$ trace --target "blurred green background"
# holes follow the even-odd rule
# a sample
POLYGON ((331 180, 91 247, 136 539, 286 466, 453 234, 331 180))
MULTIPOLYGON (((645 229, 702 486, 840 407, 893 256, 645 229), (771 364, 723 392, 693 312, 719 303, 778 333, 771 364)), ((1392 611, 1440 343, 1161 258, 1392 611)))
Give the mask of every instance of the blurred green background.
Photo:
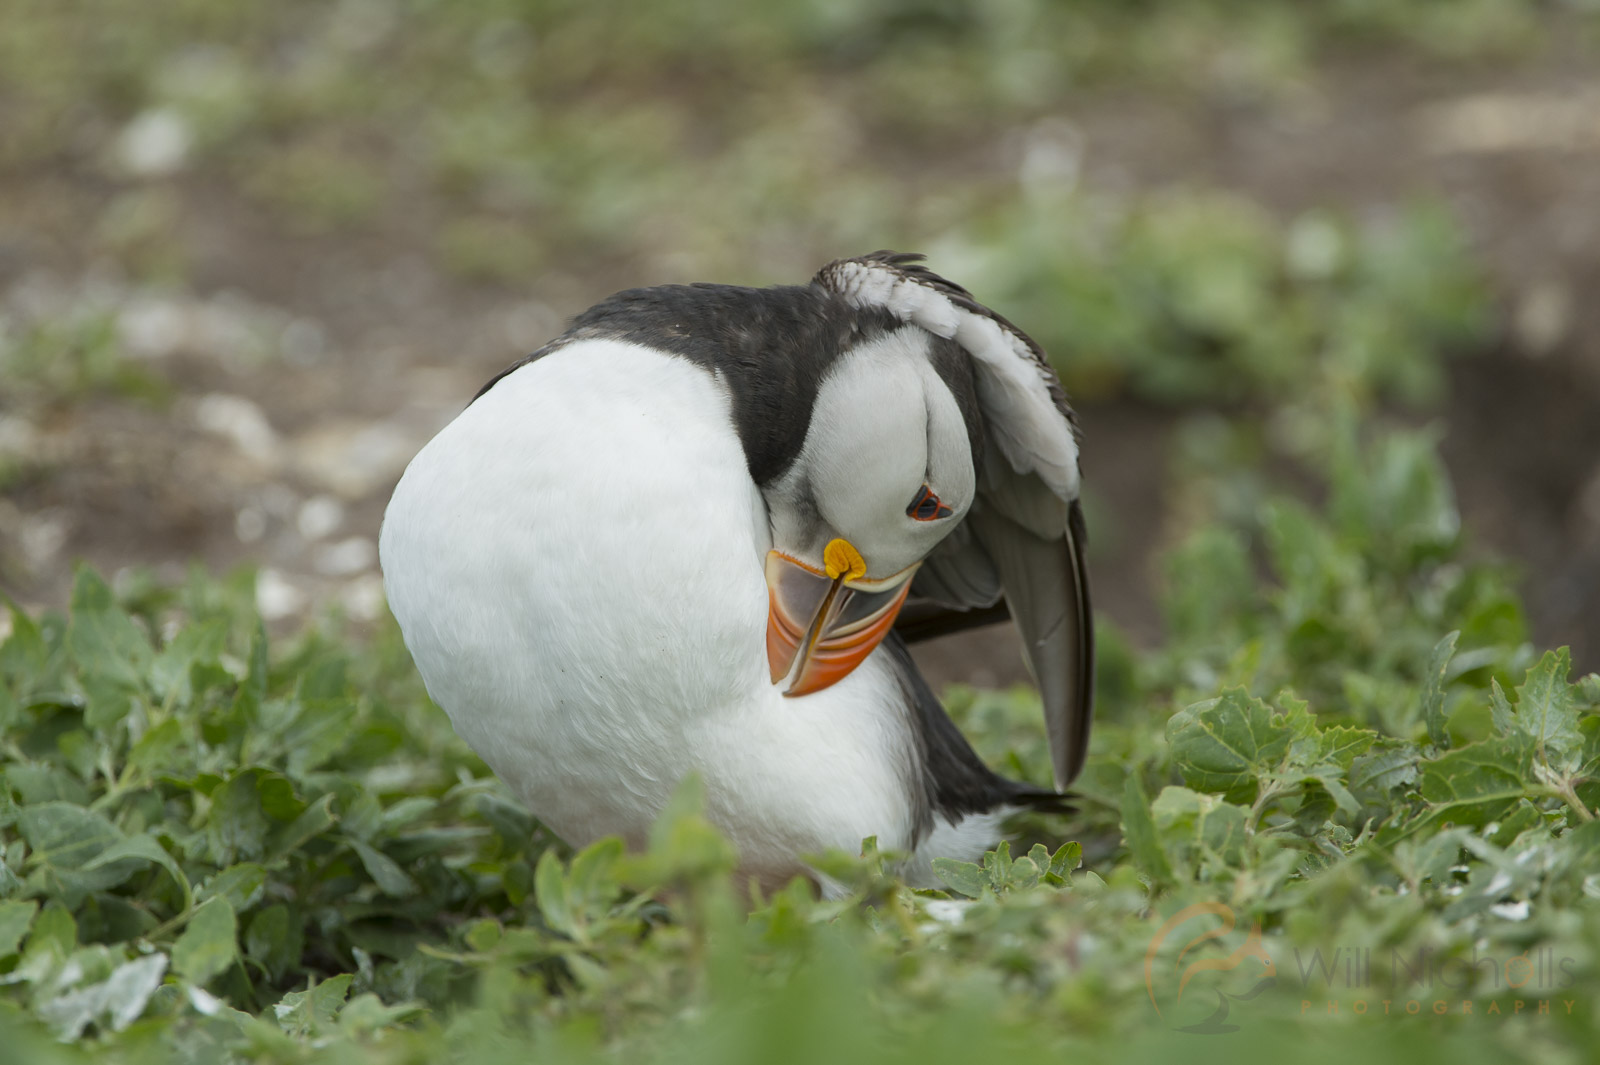
MULTIPOLYGON (((1347 398, 1369 419, 1435 420, 1477 541, 1521 561, 1537 635, 1574 644, 1580 666, 1600 653, 1600 314, 1584 296, 1600 282, 1600 25, 1592 0, 1088 2, 925 0, 633 3, 387 0, 263 3, 4 0, 0 66, 0 583, 27 603, 61 604, 73 558, 101 566, 258 563, 268 617, 292 619, 331 601, 360 619, 382 612, 373 537, 383 501, 407 458, 497 369, 559 331, 563 319, 617 288, 681 281, 801 282, 826 260, 884 247, 918 251, 1044 343, 1083 413, 1099 604, 1143 644, 1159 637, 1149 558, 1217 508, 1252 503, 1187 493, 1181 457, 1200 445, 1291 465, 1316 447, 1320 410, 1347 398)), ((943 679, 1016 677, 1016 656, 982 641, 949 651, 943 679)))

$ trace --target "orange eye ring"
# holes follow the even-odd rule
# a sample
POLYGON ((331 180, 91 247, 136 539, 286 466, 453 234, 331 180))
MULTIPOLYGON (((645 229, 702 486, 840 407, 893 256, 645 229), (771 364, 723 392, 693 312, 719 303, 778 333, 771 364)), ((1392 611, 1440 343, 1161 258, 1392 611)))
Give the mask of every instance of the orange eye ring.
POLYGON ((906 512, 908 516, 918 521, 933 521, 948 517, 953 513, 953 509, 941 501, 925 483, 920 489, 917 495, 908 506, 906 512))

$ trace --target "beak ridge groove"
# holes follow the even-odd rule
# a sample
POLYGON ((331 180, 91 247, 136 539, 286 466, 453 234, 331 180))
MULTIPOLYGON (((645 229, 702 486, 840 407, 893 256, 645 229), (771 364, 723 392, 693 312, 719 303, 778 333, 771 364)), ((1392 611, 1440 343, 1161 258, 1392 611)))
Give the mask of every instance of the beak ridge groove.
POLYGON ((912 577, 920 562, 882 581, 868 581, 857 576, 857 566, 832 577, 776 550, 770 552, 766 562, 769 608, 766 642, 771 680, 775 685, 791 677, 785 696, 796 697, 820 691, 840 681, 864 661, 889 632, 908 595, 912 577))

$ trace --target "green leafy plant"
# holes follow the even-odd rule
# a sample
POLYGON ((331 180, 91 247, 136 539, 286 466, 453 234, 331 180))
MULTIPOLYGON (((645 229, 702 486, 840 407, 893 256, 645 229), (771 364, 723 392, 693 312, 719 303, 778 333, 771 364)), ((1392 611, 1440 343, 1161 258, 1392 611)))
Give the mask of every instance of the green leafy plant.
MULTIPOLYGON (((1072 824, 1082 841, 999 848, 978 863, 936 862, 946 892, 910 892, 875 846, 813 860, 848 896, 824 901, 802 880, 768 897, 742 897, 731 878, 737 856, 703 816, 697 786, 686 784, 639 855, 608 839, 571 856, 508 798, 427 701, 392 630, 366 645, 309 631, 273 654, 249 604, 249 581, 129 586, 122 595, 82 570, 66 617, 13 612, 0 655, 0 1024, 37 1060, 82 1060, 60 1038, 99 1060, 423 1060, 626 1059, 967 1060, 981 1045, 1159 1057, 1218 1021, 1176 975, 1197 957, 1216 959, 1201 978, 1274 970, 1258 991, 1212 987, 1249 1044, 1273 1053, 1311 1024, 1330 1047, 1361 1048, 1397 1038, 1363 1017, 1379 997, 1430 1012, 1427 1037, 1469 1061, 1569 1052, 1590 1031, 1600 919, 1592 907, 1600 839, 1600 677, 1573 679, 1565 652, 1530 655, 1498 570, 1463 562, 1426 437, 1402 434, 1332 445, 1325 468, 1335 484, 1322 511, 1268 497, 1253 522, 1204 526, 1172 558, 1231 557, 1260 536, 1266 565, 1172 566, 1170 643, 1129 663, 1098 730, 1072 824), (1342 980, 1332 957, 1365 957, 1364 981, 1342 980), (1461 1026, 1463 1008, 1499 1018, 1487 1033, 1461 1026), (1195 916, 1218 923, 1198 937, 1173 932, 1195 916), (1397 484, 1422 505, 1386 505, 1397 484)), ((958 694, 951 706, 982 747, 1027 776, 1048 773, 1030 694, 958 694)), ((1408 1036, 1371 1053, 1398 1061, 1408 1036)), ((1031 822, 1026 832, 1048 839, 1057 822, 1031 822)))

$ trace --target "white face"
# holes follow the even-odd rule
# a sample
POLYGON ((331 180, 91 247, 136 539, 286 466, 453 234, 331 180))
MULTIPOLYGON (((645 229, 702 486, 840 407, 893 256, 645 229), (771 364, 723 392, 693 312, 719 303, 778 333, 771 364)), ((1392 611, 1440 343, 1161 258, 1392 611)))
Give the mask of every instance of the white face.
POLYGON ((820 386, 803 450, 789 471, 766 491, 775 548, 820 569, 825 546, 836 537, 849 541, 861 553, 871 580, 887 578, 925 557, 965 516, 974 496, 975 476, 968 432, 957 402, 926 356, 927 333, 909 327, 864 344, 843 355, 820 386))

